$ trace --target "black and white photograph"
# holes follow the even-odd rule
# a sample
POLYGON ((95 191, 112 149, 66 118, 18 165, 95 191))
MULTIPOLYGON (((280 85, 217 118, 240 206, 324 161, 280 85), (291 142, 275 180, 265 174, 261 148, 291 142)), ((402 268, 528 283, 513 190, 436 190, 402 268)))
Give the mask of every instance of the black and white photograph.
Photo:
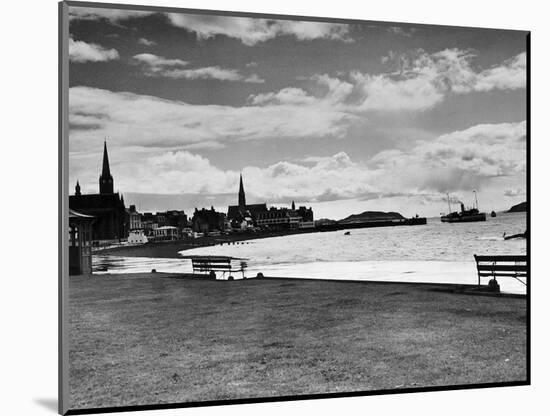
POLYGON ((273 15, 63 1, 60 5, 60 69, 63 82, 61 123, 62 183, 61 309, 63 402, 60 411, 91 412, 161 406, 187 406, 526 385, 530 384, 530 157, 529 95, 530 31, 273 15))

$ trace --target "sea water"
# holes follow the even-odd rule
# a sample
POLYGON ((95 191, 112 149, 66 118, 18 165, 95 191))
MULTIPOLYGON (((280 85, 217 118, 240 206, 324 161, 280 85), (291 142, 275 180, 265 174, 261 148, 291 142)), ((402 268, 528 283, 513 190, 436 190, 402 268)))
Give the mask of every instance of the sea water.
MULTIPOLYGON (((247 277, 254 277, 259 271, 266 276, 333 279, 477 284, 477 275, 474 254, 526 254, 526 239, 504 240, 503 235, 522 233, 526 230, 526 213, 505 213, 493 218, 488 216, 485 222, 443 224, 439 218, 429 218, 427 225, 352 229, 345 235, 346 230, 300 234, 252 240, 238 244, 226 244, 181 251, 181 255, 218 255, 245 258, 249 266, 246 273, 247 277)), ((157 271, 176 272, 192 272, 190 260, 170 259, 132 258, 109 256, 112 267, 107 267, 107 272, 128 272, 149 271, 154 267, 157 271)), ((502 291, 514 293, 525 293, 525 286, 513 278, 500 278, 499 283, 502 291)), ((104 266, 107 259, 97 256, 95 262, 104 266)))

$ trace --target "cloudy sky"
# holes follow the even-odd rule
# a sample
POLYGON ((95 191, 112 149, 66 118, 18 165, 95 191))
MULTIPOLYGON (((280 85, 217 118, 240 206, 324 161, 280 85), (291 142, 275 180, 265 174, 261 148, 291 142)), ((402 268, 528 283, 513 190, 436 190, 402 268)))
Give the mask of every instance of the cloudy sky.
POLYGON ((316 217, 340 218, 366 210, 394 210, 406 215, 437 215, 447 209, 446 193, 470 206, 477 189, 481 210, 501 210, 526 199, 526 32, 374 23, 348 24, 70 7, 69 74, 70 177, 71 191, 78 178, 84 193, 97 193, 103 142, 106 137, 116 189, 123 193, 127 204, 136 203, 141 211, 212 206, 226 211, 228 204, 236 204, 239 173, 243 173, 248 202, 281 205, 292 201, 313 206, 316 217))

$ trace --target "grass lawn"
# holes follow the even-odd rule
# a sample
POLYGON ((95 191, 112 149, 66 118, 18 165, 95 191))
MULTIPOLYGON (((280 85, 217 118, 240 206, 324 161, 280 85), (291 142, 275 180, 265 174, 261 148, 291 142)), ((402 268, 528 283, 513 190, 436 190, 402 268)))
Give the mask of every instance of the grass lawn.
POLYGON ((70 401, 72 409, 322 393, 513 381, 524 381, 526 377, 526 300, 522 298, 471 296, 436 291, 436 285, 392 284, 304 280, 248 280, 231 282, 173 278, 166 274, 111 275, 70 277, 70 401))

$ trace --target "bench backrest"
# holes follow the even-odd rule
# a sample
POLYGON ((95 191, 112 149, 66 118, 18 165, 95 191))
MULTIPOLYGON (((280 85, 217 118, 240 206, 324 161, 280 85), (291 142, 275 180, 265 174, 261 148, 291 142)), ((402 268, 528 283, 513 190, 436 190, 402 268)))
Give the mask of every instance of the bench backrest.
POLYGON ((244 261, 240 261, 238 268, 232 268, 232 258, 226 257, 204 256, 206 257, 196 257, 192 258, 192 266, 194 271, 242 271, 247 267, 247 263, 244 261))
POLYGON ((222 270, 231 270, 231 258, 193 258, 192 263, 193 269, 199 271, 222 270))
POLYGON ((480 284, 480 278, 483 277, 496 277, 494 276, 505 277, 522 278, 527 279, 527 274, 528 270, 527 263, 527 255, 474 255, 476 262, 478 273, 478 284, 480 284))

